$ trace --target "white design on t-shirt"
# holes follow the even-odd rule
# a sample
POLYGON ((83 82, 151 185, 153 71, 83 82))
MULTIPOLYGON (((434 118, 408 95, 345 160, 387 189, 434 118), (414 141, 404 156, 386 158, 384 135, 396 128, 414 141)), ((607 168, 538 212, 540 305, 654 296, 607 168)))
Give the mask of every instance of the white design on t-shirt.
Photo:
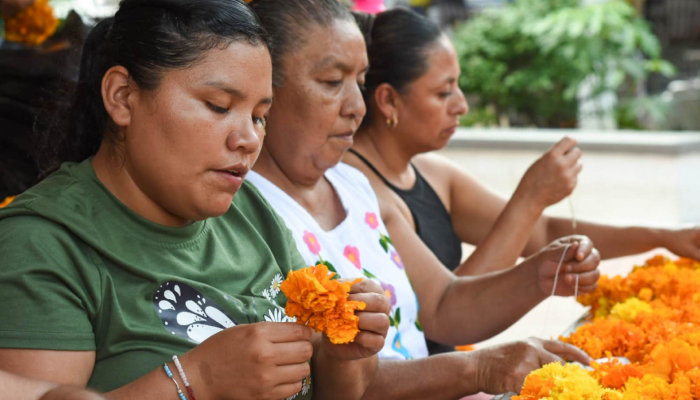
POLYGON ((223 330, 237 325, 235 320, 222 311, 218 305, 201 294, 195 289, 188 285, 180 282, 169 281, 161 285, 154 295, 153 301, 159 316, 168 331, 175 335, 184 337, 198 344, 215 334, 223 330))

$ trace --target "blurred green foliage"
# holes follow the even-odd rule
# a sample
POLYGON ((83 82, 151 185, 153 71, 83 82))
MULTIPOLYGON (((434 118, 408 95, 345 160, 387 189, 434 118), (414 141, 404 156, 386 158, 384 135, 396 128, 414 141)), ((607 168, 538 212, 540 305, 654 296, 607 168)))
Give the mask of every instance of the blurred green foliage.
POLYGON ((671 75, 675 72, 673 66, 660 58, 660 44, 647 22, 637 15, 634 8, 623 0, 616 0, 583 6, 576 0, 516 0, 503 8, 484 11, 456 29, 454 40, 462 71, 460 86, 467 95, 472 95, 478 100, 470 105, 473 115, 462 119, 465 124, 495 125, 506 117, 512 126, 573 127, 576 123, 579 102, 607 91, 616 92, 624 110, 615 110, 615 115, 624 116, 622 124, 633 126, 629 99, 635 99, 637 89, 649 74, 656 72, 671 75), (582 98, 579 88, 584 79, 591 90, 582 98))

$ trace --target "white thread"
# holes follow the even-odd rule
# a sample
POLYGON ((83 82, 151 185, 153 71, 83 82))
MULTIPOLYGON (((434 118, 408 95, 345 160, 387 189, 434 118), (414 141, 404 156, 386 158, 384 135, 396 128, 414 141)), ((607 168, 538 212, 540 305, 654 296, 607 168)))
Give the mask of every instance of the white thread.
POLYGON ((575 315, 576 315, 577 306, 576 308, 578 294, 579 278, 579 274, 575 274, 575 286, 574 297, 573 310, 572 314, 575 315))
POLYGON ((575 217, 573 203, 571 196, 568 196, 568 202, 570 210, 572 223, 572 230, 574 235, 576 235, 577 227, 577 223, 575 217))
MULTIPOLYGON (((565 247, 556 270, 555 276, 553 284, 552 294, 547 298, 548 301, 550 297, 553 297, 555 293, 559 275, 562 264, 565 256, 571 244, 567 243, 565 247)), ((547 310, 545 316, 545 321, 542 332, 539 336, 543 337, 546 331, 548 321, 551 308, 551 301, 548 302, 547 310)))

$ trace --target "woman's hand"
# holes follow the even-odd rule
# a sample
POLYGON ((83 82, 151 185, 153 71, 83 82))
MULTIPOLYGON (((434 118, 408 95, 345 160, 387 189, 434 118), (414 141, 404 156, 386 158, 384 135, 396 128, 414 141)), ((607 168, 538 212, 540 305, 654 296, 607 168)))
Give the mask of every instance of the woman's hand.
POLYGON ((241 399, 278 400, 294 395, 302 389, 302 382, 311 372, 309 362, 313 353, 313 347, 310 341, 312 333, 310 328, 294 323, 261 322, 253 324, 235 326, 218 333, 179 358, 196 393, 203 392, 202 399, 241 399))
POLYGON ((370 280, 366 279, 353 285, 348 299, 352 301, 360 301, 366 304, 365 310, 355 312, 360 319, 358 324, 360 331, 353 342, 346 344, 332 344, 327 337, 323 334, 322 350, 329 356, 345 360, 355 360, 373 356, 383 348, 390 323, 389 315, 391 308, 389 300, 380 286, 370 280))
POLYGON ((546 364, 566 360, 580 362, 585 365, 589 364, 591 359, 585 352, 571 345, 559 341, 543 340, 536 338, 530 338, 525 340, 491 347, 467 353, 476 358, 476 378, 479 389, 485 392, 490 393, 520 392, 525 378, 530 372, 537 369, 546 364))
POLYGON ((679 256, 689 258, 695 260, 700 260, 700 227, 695 227, 695 228, 676 230, 666 230, 662 231, 662 246, 666 248, 673 253, 679 256))
POLYGON ((555 294, 559 296, 571 296, 575 294, 576 279, 578 275, 578 294, 589 293, 596 289, 600 273, 597 268, 600 262, 600 255, 587 236, 575 235, 562 238, 553 242, 532 257, 536 260, 538 271, 538 280, 541 291, 547 296, 551 295, 560 261, 561 265, 559 271, 555 294))
POLYGON ((576 145, 576 141, 569 137, 565 137, 556 144, 529 167, 520 182, 514 196, 526 199, 540 211, 553 204, 557 203, 572 193, 577 184, 577 177, 583 167, 579 161, 582 153, 576 145))

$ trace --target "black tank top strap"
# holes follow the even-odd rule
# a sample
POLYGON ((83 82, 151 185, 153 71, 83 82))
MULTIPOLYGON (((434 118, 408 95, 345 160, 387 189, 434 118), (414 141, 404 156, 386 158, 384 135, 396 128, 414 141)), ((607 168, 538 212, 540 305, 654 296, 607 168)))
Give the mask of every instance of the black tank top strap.
POLYGON ((350 148, 348 151, 356 156, 369 168, 388 186, 393 190, 400 189, 387 180, 366 158, 354 149, 350 148))

